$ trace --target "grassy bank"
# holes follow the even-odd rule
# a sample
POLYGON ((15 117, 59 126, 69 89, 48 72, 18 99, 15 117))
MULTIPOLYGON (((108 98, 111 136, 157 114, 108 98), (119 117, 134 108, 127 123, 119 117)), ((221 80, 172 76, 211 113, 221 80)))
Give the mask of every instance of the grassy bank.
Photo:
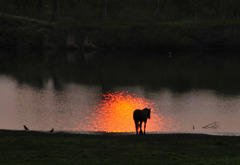
POLYGON ((87 48, 105 50, 137 50, 141 49, 152 50, 161 50, 165 49, 170 50, 177 49, 186 50, 198 48, 211 49, 220 48, 237 49, 240 41, 240 22, 213 22, 215 21, 207 22, 151 22, 145 23, 141 22, 135 23, 98 22, 89 24, 81 24, 76 21, 65 21, 53 23, 36 20, 25 17, 12 16, 4 14, 0 14, 0 21, 1 25, 0 30, 0 48, 6 48, 10 49, 15 48, 28 48, 32 49, 41 48, 69 48, 80 49, 87 48))
POLYGON ((51 31, 55 31, 56 29, 53 24, 47 22, 41 21, 36 20, 24 17, 14 16, 9 15, 5 14, 0 14, 0 48, 7 49, 27 49, 32 48, 30 49, 42 48, 44 43, 46 45, 51 42, 49 42, 49 37, 51 33, 51 31))
POLYGON ((110 134, 100 135, 90 135, 72 134, 56 133, 52 134, 48 133, 16 131, 2 131, 0 133, 0 164, 67 164, 179 164, 215 164, 219 165, 224 164, 240 164, 240 158, 239 154, 240 144, 240 137, 228 136, 214 136, 206 135, 184 134, 165 134, 140 136, 132 135, 114 135, 110 134))

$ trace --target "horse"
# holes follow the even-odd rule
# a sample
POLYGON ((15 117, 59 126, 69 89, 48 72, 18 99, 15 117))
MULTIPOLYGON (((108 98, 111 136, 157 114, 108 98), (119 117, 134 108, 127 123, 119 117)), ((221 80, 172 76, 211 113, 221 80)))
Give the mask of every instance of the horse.
POLYGON ((148 117, 150 120, 151 107, 150 109, 146 108, 142 110, 138 109, 136 109, 133 113, 133 118, 135 123, 136 131, 137 136, 138 134, 138 127, 140 127, 140 131, 139 134, 142 134, 142 122, 144 122, 144 134, 146 134, 145 132, 147 120, 148 117))

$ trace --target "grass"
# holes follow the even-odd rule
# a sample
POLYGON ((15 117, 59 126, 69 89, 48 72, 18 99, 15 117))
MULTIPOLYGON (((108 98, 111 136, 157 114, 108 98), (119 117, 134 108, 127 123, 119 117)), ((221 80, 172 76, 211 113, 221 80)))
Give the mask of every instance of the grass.
POLYGON ((51 134, 38 132, 10 131, 2 130, 0 133, 0 164, 36 164, 104 164, 184 164, 240 164, 240 158, 239 154, 240 144, 240 137, 230 136, 216 136, 196 134, 165 134, 138 136, 134 135, 121 135, 115 134, 93 135, 58 133, 51 134))

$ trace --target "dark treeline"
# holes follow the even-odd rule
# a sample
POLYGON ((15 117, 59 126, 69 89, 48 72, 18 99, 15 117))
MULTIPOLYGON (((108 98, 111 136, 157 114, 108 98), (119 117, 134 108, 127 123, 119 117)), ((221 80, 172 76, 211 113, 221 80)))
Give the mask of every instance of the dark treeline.
POLYGON ((82 49, 115 50, 135 50, 140 48, 143 50, 165 50, 167 51, 175 49, 187 50, 198 48, 239 50, 240 36, 240 0, 220 0, 216 1, 212 0, 33 0, 0 0, 0 48, 7 49, 16 49, 20 48, 33 49, 51 48, 82 49))
POLYGON ((78 20, 79 22, 94 21, 100 21, 104 20, 111 21, 190 21, 213 20, 238 20, 240 17, 240 0, 167 0, 33 0, 0 0, 0 12, 15 15, 24 16, 47 21, 65 21, 78 20))

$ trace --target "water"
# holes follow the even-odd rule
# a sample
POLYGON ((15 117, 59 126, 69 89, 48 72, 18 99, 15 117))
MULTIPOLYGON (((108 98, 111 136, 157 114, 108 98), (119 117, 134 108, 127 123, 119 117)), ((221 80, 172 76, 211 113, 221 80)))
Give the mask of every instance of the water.
POLYGON ((223 57, 214 58, 214 64, 212 58, 206 57, 202 59, 179 55, 174 59, 164 56, 158 57, 154 56, 148 57, 110 56, 105 56, 96 54, 89 56, 79 54, 75 55, 38 55, 17 56, 8 54, 2 54, 0 78, 0 129, 6 129, 23 130, 23 124, 27 125, 32 130, 48 131, 52 128, 58 131, 71 131, 83 133, 102 132, 124 132, 133 133, 135 130, 132 116, 135 109, 142 109, 147 107, 152 109, 151 119, 147 123, 147 132, 152 133, 202 133, 240 135, 240 93, 238 85, 239 80, 238 65, 238 59, 235 58, 231 59, 223 57), (207 128, 202 128, 210 124, 207 128))

